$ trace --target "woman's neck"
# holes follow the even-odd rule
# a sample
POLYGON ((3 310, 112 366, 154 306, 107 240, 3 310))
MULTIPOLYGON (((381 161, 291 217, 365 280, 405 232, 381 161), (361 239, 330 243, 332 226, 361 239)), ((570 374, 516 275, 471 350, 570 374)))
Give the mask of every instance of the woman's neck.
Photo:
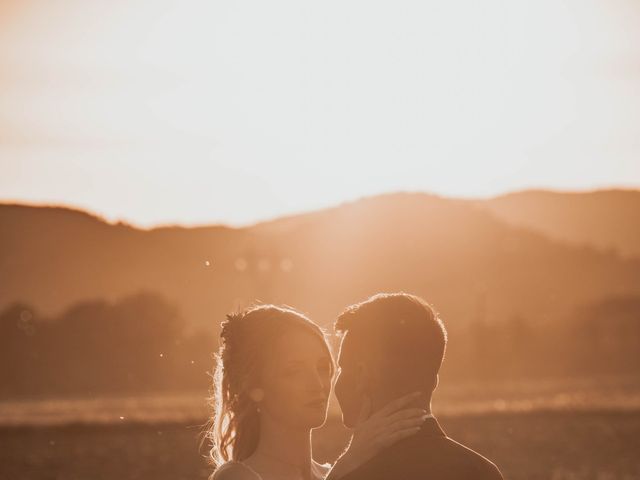
POLYGON ((262 414, 260 422, 260 438, 256 450, 252 456, 257 466, 259 464, 272 471, 285 475, 289 472, 292 476, 297 473, 296 477, 306 479, 312 478, 311 460, 311 429, 297 429, 288 427, 273 419, 267 414, 262 414))

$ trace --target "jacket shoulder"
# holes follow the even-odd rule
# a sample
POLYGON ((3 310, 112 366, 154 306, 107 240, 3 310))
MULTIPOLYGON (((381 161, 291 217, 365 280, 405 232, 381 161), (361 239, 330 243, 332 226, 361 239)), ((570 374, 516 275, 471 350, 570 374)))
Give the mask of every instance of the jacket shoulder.
POLYGON ((503 480, 503 477, 498 467, 490 460, 479 453, 464 445, 446 436, 447 443, 461 456, 465 456, 470 469, 474 470, 474 474, 477 475, 477 480, 503 480))

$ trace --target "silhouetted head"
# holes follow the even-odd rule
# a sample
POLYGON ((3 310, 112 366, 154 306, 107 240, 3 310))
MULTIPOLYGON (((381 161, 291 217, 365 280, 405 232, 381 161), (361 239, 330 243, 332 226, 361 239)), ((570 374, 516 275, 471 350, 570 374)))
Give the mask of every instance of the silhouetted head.
POLYGON ((419 297, 403 293, 378 294, 360 303, 348 307, 338 318, 335 325, 336 331, 342 335, 342 339, 338 363, 339 373, 335 386, 335 392, 342 410, 344 424, 353 428, 365 398, 370 397, 374 411, 393 399, 415 391, 423 391, 428 402, 438 382, 438 372, 443 359, 447 338, 446 330, 432 307, 419 297))
POLYGON ((214 379, 214 417, 212 427, 208 435, 213 444, 210 456, 216 465, 232 460, 241 461, 250 456, 256 449, 264 416, 289 428, 309 429, 321 426, 326 420, 328 401, 334 369, 331 353, 322 330, 305 316, 291 308, 271 305, 262 305, 229 315, 222 325, 221 342, 214 379))

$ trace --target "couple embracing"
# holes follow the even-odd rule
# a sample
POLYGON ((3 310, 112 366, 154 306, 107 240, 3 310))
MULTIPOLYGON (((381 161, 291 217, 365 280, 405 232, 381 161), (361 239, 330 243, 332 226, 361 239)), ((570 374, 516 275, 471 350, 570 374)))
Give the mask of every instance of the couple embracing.
POLYGON ((222 325, 220 349, 214 379, 214 416, 207 434, 211 444, 210 456, 216 467, 211 480, 499 480, 503 478, 497 467, 484 457, 448 437, 431 412, 431 398, 439 379, 438 372, 444 356, 447 336, 443 323, 429 304, 414 295, 395 293, 376 295, 345 310, 336 321, 335 328, 341 339, 339 358, 335 363, 323 331, 306 316, 288 306, 260 305, 229 316, 222 325), (333 465, 316 463, 312 458, 311 431, 325 424, 332 385, 341 407, 344 425, 353 431, 350 445, 333 465))

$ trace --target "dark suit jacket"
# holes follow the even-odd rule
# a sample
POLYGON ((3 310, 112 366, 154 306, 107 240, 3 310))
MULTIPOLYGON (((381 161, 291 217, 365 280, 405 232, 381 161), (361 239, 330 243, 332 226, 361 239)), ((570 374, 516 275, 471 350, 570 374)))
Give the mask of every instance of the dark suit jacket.
POLYGON ((447 437, 435 418, 429 418, 418 433, 397 443, 386 449, 370 460, 345 476, 340 480, 502 480, 502 475, 496 466, 483 456, 447 437))

